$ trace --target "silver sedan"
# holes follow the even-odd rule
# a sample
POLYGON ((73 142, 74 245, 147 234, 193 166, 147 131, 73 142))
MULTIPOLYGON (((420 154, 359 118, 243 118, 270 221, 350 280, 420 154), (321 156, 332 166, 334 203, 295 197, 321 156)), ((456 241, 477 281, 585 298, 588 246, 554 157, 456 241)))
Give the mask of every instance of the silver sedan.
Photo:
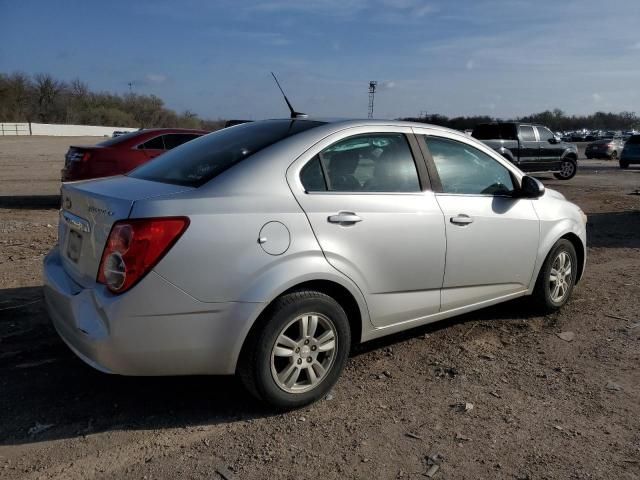
POLYGON ((552 311, 563 306, 585 270, 586 217, 578 207, 523 173, 491 149, 463 133, 429 125, 392 121, 350 121, 330 122, 302 119, 251 122, 212 133, 179 147, 122 177, 63 184, 58 244, 44 260, 45 295, 49 314, 60 336, 81 359, 103 372, 133 375, 238 374, 253 394, 280 409, 305 405, 323 396, 336 382, 354 344, 531 294, 539 308, 552 311))

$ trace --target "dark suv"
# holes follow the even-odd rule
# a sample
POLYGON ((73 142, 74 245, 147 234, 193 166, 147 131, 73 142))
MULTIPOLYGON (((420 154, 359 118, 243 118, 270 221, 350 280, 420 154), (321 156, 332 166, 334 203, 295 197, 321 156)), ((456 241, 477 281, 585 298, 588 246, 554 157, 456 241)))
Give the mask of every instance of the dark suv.
POLYGON ((491 147, 525 172, 553 172, 555 177, 562 180, 569 180, 577 173, 577 167, 578 151, 575 145, 563 142, 554 135, 546 126, 521 123, 500 122, 496 123, 478 124, 473 131, 472 136, 491 147))

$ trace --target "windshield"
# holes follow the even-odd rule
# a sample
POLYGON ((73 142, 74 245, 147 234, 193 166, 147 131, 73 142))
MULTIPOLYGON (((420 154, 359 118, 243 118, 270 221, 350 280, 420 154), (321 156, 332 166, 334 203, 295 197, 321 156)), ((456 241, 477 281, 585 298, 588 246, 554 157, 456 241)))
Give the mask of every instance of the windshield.
POLYGON ((218 131, 199 138, 175 148, 134 170, 129 176, 136 178, 166 183, 197 187, 202 185, 229 168, 261 150, 288 137, 323 124, 324 122, 301 120, 268 120, 251 123, 247 123, 218 131))
POLYGON ((631 145, 632 144, 640 144, 640 135, 633 135, 628 139, 626 143, 631 145))

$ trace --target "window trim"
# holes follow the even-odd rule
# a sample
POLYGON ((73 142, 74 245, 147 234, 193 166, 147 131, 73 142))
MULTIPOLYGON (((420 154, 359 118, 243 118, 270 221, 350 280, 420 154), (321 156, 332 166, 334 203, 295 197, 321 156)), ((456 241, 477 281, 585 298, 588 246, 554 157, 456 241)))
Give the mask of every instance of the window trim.
POLYGON ((460 193, 444 192, 439 174, 435 162, 426 142, 426 137, 429 137, 459 143, 463 145, 467 145, 483 153, 508 171, 516 192, 520 185, 520 181, 514 172, 500 161, 470 143, 464 142, 458 139, 445 136, 425 133, 418 133, 420 147, 424 149, 424 156, 430 176, 434 185, 434 193, 439 196, 457 196, 472 197, 509 198, 513 199, 517 197, 512 194, 494 194, 472 193, 460 193))
POLYGON ((359 133, 351 135, 347 135, 332 142, 327 146, 322 148, 311 157, 302 162, 302 165, 297 172, 296 176, 304 194, 309 195, 421 195, 426 191, 432 190, 431 179, 423 159, 422 153, 419 147, 415 134, 402 131, 394 131, 377 130, 369 132, 359 133), (353 138, 364 136, 368 137, 376 135, 393 135, 395 134, 403 135, 407 142, 416 170, 419 186, 419 190, 409 192, 343 191, 337 191, 331 190, 331 183, 324 163, 318 155, 323 151, 340 142, 353 138), (325 191, 307 191, 300 177, 302 171, 307 164, 315 159, 318 157, 327 190, 325 191))

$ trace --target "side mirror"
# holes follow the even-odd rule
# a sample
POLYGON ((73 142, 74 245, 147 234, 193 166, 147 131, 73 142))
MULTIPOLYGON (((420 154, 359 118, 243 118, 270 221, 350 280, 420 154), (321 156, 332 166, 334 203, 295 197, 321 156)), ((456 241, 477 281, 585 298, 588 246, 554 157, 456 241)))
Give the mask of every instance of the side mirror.
POLYGON ((541 197, 545 193, 545 188, 543 184, 538 180, 532 177, 526 175, 522 177, 521 186, 518 192, 521 198, 529 198, 533 199, 541 197))
POLYGON ((551 144, 555 144, 559 143, 559 139, 556 137, 552 137, 548 139, 548 142, 551 144))

